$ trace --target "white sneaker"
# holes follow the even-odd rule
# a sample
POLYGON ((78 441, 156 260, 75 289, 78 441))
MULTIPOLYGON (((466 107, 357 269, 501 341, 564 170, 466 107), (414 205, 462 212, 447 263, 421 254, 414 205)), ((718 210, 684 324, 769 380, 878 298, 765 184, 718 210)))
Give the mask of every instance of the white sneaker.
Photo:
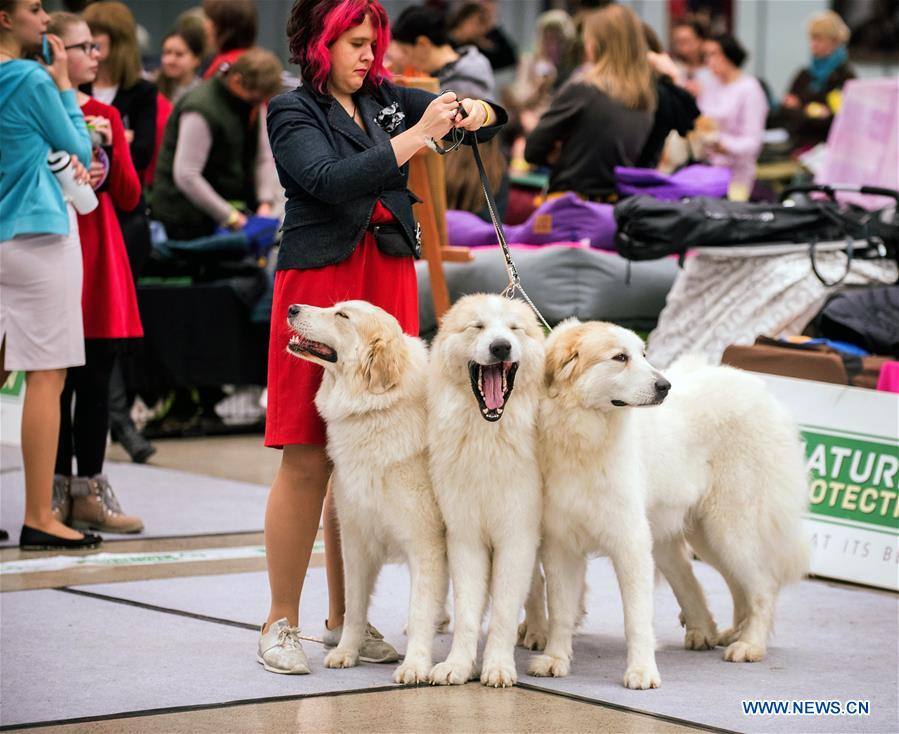
POLYGON ((299 627, 290 627, 286 618, 281 618, 270 625, 268 631, 263 634, 264 624, 260 631, 260 636, 257 652, 257 661, 269 672, 284 674, 307 674, 311 672, 308 660, 303 650, 299 635, 300 631, 299 627))
MULTIPOLYGON (((360 660, 373 663, 392 663, 399 661, 399 655, 395 648, 383 639, 383 635, 375 628, 371 624, 367 624, 364 639, 359 654, 360 660)), ((343 625, 330 630, 325 622, 323 636, 323 643, 326 648, 333 648, 338 646, 341 638, 343 625)))

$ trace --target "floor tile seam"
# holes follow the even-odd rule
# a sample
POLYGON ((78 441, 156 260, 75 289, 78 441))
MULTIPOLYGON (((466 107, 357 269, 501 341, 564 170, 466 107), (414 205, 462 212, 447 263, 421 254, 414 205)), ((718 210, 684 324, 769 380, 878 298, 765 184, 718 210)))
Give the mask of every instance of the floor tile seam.
POLYGON ((119 719, 140 718, 171 714, 196 712, 244 706, 295 701, 306 699, 333 697, 352 694, 376 693, 403 690, 410 687, 397 684, 386 684, 378 687, 304 693, 248 699, 241 699, 205 704, 193 704, 153 709, 145 709, 92 716, 14 724, 0 725, 0 732, 89 723, 94 723, 119 719))
MULTIPOLYGON (((68 588, 76 589, 82 586, 150 582, 175 579, 198 578, 208 576, 227 576, 254 573, 264 573, 264 567, 254 569, 215 570, 234 563, 232 560, 213 560, 211 561, 194 561, 190 562, 203 566, 194 570, 186 569, 182 566, 178 566, 179 573, 161 576, 155 575, 150 575, 138 577, 130 575, 122 578, 92 579, 73 579, 67 582, 65 587, 59 586, 59 580, 18 588, 0 588, 0 595, 8 593, 15 593, 29 591, 47 591, 68 588)), ((159 569, 173 564, 158 564, 129 567, 124 567, 131 571, 142 568, 147 569, 159 569)), ((59 571, 47 571, 42 573, 57 575, 59 571)), ((85 570, 96 570, 95 566, 85 570)), ((36 574, 31 574, 29 580, 36 574)), ((116 569, 102 569, 111 571, 116 569)))
POLYGON ((630 714, 645 716, 653 719, 717 734, 742 734, 738 730, 734 730, 713 726, 690 720, 639 709, 606 700, 590 698, 586 696, 559 690, 546 688, 533 684, 520 681, 515 685, 523 690, 555 696, 591 705, 614 710, 630 714))
MULTIPOLYGON (((250 623, 191 612, 174 608, 151 604, 113 595, 99 593, 71 587, 63 586, 44 590, 56 591, 106 602, 128 606, 158 613, 181 617, 203 622, 258 632, 260 628, 259 624, 250 623)), ((300 635, 302 640, 319 644, 324 644, 322 639, 305 635, 300 635)))
MULTIPOLYGON (((136 535, 132 537, 122 538, 104 538, 103 543, 98 547, 103 548, 109 544, 122 543, 133 543, 157 541, 164 541, 187 540, 194 538, 211 538, 233 536, 256 535, 263 535, 265 530, 261 528, 257 530, 242 530, 222 532, 191 534, 186 535, 146 536, 136 535)), ((18 548, 17 544, 4 544, 0 546, 0 550, 11 549, 18 548)))

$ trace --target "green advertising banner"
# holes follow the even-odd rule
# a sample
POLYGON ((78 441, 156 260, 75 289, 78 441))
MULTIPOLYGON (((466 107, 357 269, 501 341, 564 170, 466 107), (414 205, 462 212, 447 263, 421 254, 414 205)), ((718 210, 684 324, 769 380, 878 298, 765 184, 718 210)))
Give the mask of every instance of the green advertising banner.
POLYGON ((899 534, 899 445, 881 437, 868 437, 862 434, 839 434, 818 429, 802 431, 806 447, 807 466, 809 473, 809 511, 814 516, 853 525, 859 524, 891 534, 899 534))

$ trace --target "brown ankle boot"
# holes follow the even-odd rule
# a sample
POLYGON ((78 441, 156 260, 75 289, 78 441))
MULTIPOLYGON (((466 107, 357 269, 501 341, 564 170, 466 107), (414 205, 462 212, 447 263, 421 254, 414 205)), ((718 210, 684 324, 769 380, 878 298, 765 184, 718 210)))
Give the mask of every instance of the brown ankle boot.
POLYGON ((51 511, 55 519, 64 524, 68 524, 71 503, 70 492, 70 484, 71 478, 66 476, 56 474, 53 479, 51 511))
POLYGON ((108 481, 103 474, 88 478, 82 477, 73 477, 71 484, 72 501, 70 523, 71 527, 81 530, 90 529, 113 533, 137 533, 143 530, 143 523, 138 517, 125 515, 108 481))

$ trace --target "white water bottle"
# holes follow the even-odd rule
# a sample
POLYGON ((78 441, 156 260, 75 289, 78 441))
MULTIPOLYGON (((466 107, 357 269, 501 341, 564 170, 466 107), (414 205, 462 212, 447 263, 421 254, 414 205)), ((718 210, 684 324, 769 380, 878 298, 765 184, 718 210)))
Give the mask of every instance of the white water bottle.
POLYGON ((48 156, 47 163, 60 185, 64 197, 70 201, 78 213, 83 215, 91 212, 98 207, 98 200, 95 193, 90 185, 76 180, 71 157, 66 151, 51 151, 48 156))

